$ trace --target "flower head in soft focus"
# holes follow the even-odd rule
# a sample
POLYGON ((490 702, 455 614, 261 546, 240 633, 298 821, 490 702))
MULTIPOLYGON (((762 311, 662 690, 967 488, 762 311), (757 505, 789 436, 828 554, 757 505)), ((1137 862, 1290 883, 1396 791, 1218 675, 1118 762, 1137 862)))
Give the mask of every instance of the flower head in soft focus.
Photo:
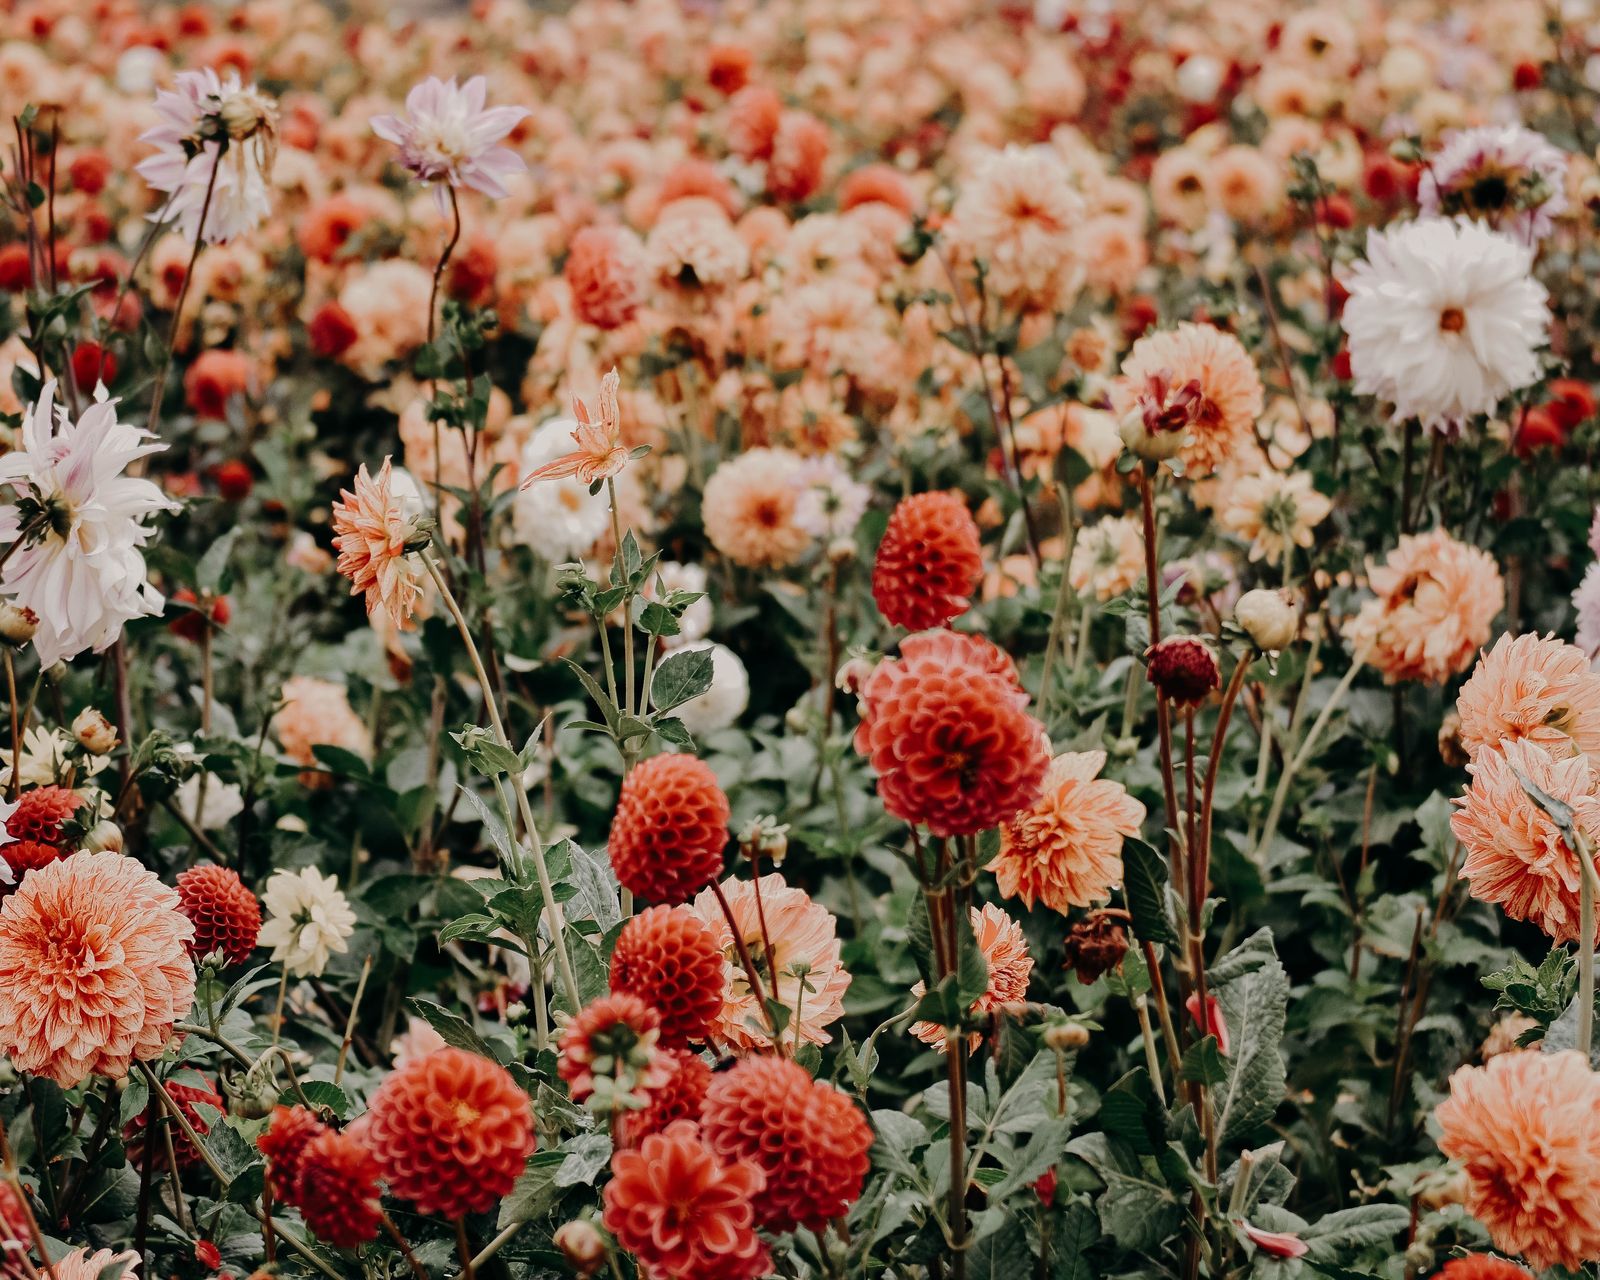
POLYGON ((1053 312, 1069 309, 1084 278, 1078 243, 1085 216, 1084 198, 1072 187, 1070 172, 1059 156, 1048 147, 1023 148, 1014 146, 986 154, 966 181, 952 214, 952 235, 965 255, 983 263, 988 287, 1010 302, 1053 312))
POLYGON ((99 1280, 108 1274, 113 1266, 119 1267, 121 1277, 133 1277, 141 1260, 138 1254, 131 1249, 118 1254, 108 1248, 91 1252, 88 1248, 80 1248, 55 1259, 47 1270, 58 1280, 99 1280))
POLYGON ((1347 336, 1355 392, 1392 404, 1395 421, 1416 417, 1427 428, 1453 429, 1473 415, 1491 413, 1508 394, 1534 383, 1542 372, 1538 351, 1545 344, 1550 317, 1546 290, 1532 275, 1532 249, 1477 222, 1434 218, 1368 231, 1367 256, 1344 271, 1340 281, 1349 294, 1340 320, 1347 336))
POLYGON ((1476 899, 1497 904, 1512 918, 1532 922, 1561 944, 1579 936, 1581 870, 1578 850, 1573 849, 1552 817, 1529 794, 1525 782, 1572 809, 1574 826, 1593 851, 1600 847, 1600 802, 1595 771, 1583 755, 1556 759, 1530 740, 1505 740, 1498 748, 1483 750, 1467 767, 1472 781, 1451 819, 1451 829, 1465 851, 1460 873, 1476 899))
POLYGON ((838 458, 831 454, 806 459, 801 467, 800 483, 802 487, 795 514, 795 523, 820 543, 853 536, 871 500, 871 489, 852 477, 838 458))
POLYGON ((269 915, 258 936, 259 945, 272 948, 272 960, 282 963, 293 976, 321 976, 334 952, 345 953, 356 923, 355 915, 334 876, 320 874, 315 868, 307 867, 298 871, 278 870, 268 880, 263 899, 269 915))
POLYGON ((1404 535, 1383 564, 1369 567, 1369 583, 1376 597, 1366 602, 1346 631, 1357 654, 1364 653, 1389 684, 1410 679, 1438 685, 1469 666, 1477 650, 1488 640, 1491 626, 1505 602, 1504 584, 1493 557, 1483 550, 1461 543, 1440 528, 1423 535, 1404 535))
POLYGON ((630 451, 622 444, 618 402, 619 376, 614 368, 602 378, 598 404, 598 419, 593 419, 586 404, 574 394, 572 401, 572 413, 578 424, 571 437, 577 449, 533 470, 521 481, 521 488, 526 489, 539 481, 575 477, 583 484, 591 486, 599 481, 613 478, 623 470, 630 458, 630 451))
POLYGON ((135 167, 152 188, 169 196, 150 216, 154 221, 176 220, 185 238, 220 245, 256 229, 271 212, 270 184, 276 154, 277 104, 253 85, 245 86, 234 69, 221 78, 213 68, 178 73, 173 91, 157 91, 155 107, 161 122, 139 137, 158 149, 135 167))
POLYGON ((1567 155, 1539 133, 1518 124, 1473 127, 1447 135, 1441 147, 1422 168, 1417 193, 1419 208, 1426 214, 1478 218, 1529 246, 1551 234, 1553 218, 1566 210, 1567 155))
MULTIPOLYGON (((721 884, 735 923, 748 948, 768 999, 775 982, 777 1000, 790 1011, 784 1038, 798 1044, 828 1044, 833 1038, 827 1027, 844 1015, 843 999, 852 979, 842 961, 834 916, 801 889, 789 885, 779 873, 771 873, 759 879, 759 909, 755 884, 732 877, 721 884), (771 939, 771 955, 766 950, 766 939, 771 939)), ((727 919, 710 888, 698 894, 692 906, 710 928, 724 957, 724 1004, 708 1035, 740 1052, 756 1051, 770 1042, 759 995, 752 993, 727 919)))
POLYGON ((1069 581, 1075 591, 1092 593, 1097 600, 1104 602, 1131 590, 1142 580, 1146 568, 1143 535, 1139 522, 1129 517, 1111 516, 1084 527, 1077 536, 1068 570, 1069 581))
POLYGON ((520 106, 486 107, 487 81, 483 76, 472 77, 463 85, 430 76, 408 92, 405 117, 381 115, 371 119, 372 132, 399 148, 399 163, 425 184, 435 184, 440 209, 447 205, 446 188, 469 188, 496 199, 509 195, 504 180, 526 171, 526 163, 517 153, 500 144, 530 111, 520 106))
POLYGON ((1579 647, 1530 632, 1520 636, 1502 635, 1491 650, 1481 656, 1469 679, 1462 685, 1455 704, 1461 720, 1457 736, 1470 757, 1502 745, 1506 739, 1529 740, 1557 759, 1580 753, 1600 764, 1600 674, 1591 670, 1589 659, 1579 647))
POLYGON ((368 759, 372 752, 371 734, 365 723, 350 706, 346 685, 314 676, 298 675, 285 681, 280 695, 282 704, 272 718, 271 727, 288 758, 308 768, 316 764, 315 747, 319 745, 334 746, 368 759))
MULTIPOLYGON (((987 966, 988 986, 974 1001, 969 1012, 981 1016, 1026 999, 1028 984, 1034 962, 1028 952, 1026 939, 1019 924, 996 904, 971 908, 970 919, 977 946, 987 966)), ((946 1028, 932 1022, 918 1021, 909 1026, 909 1033, 938 1052, 944 1052, 946 1045, 946 1028)), ((919 981, 912 989, 912 995, 920 998, 926 991, 926 985, 919 981)), ((970 1047, 975 1049, 982 1039, 981 1033, 975 1031, 970 1034, 970 1047)))
POLYGON ((1146 808, 1119 783, 1098 777, 1107 760, 1104 751, 1063 753, 1050 764, 1039 799, 1002 826, 1000 850, 988 868, 996 874, 998 888, 1005 897, 1018 897, 1030 910, 1036 901, 1064 915, 1073 907, 1087 907, 1106 900, 1123 878, 1121 852, 1124 839, 1139 834, 1146 808))
POLYGON ((1573 594, 1571 604, 1577 616, 1575 644, 1587 656, 1592 664, 1600 655, 1600 561, 1589 565, 1573 594))
POLYGON ((383 608, 397 629, 408 629, 422 589, 416 570, 409 558, 420 535, 418 522, 391 488, 391 461, 387 456, 375 479, 362 463, 354 480, 354 491, 341 490, 340 499, 332 505, 333 545, 338 552, 337 571, 352 582, 351 594, 364 595, 369 616, 383 608))
POLYGON ((1466 1209, 1485 1227, 1496 1249, 1524 1257, 1538 1272, 1559 1265, 1575 1271, 1600 1257, 1600 1079, 1579 1051, 1502 1053, 1483 1067, 1462 1067, 1450 1078, 1450 1095, 1435 1111, 1440 1150, 1463 1167, 1467 1178, 1466 1209))
POLYGON ((1314 488, 1310 474, 1301 470, 1284 474, 1268 469, 1236 480, 1226 489, 1220 516, 1223 525, 1250 543, 1249 559, 1280 563, 1291 547, 1309 549, 1313 544, 1313 529, 1331 514, 1332 501, 1314 488))
POLYGON ((755 447, 723 462, 706 483, 701 507, 705 532, 716 549, 739 565, 756 568, 783 568, 798 562, 815 543, 802 519, 803 463, 799 455, 787 449, 755 447))
POLYGON ((175 1023, 189 1011, 194 998, 195 974, 188 947, 195 930, 181 910, 178 893, 134 859, 116 853, 79 853, 31 871, 0 908, 0 1046, 17 1069, 49 1078, 67 1089, 95 1074, 117 1079, 126 1075, 133 1060, 147 1061, 163 1054, 175 1023))

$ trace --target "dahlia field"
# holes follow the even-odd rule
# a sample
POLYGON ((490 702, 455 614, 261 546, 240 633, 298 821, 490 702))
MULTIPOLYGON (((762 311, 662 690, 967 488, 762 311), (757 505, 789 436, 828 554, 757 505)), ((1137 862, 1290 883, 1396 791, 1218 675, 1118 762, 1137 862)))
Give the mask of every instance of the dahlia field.
POLYGON ((1095 1280, 1600 1279, 1600 1089, 1595 972, 1600 881, 1600 12, 1587 0, 1149 0, 492 0, 411 16, 376 1, 0 0, 0 1280, 1095 1280))

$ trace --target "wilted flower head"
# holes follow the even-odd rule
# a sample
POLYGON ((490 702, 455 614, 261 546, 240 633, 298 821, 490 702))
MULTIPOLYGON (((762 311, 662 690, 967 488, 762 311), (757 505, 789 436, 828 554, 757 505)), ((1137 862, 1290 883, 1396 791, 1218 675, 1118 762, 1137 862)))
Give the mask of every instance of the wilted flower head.
POLYGON ((0 591, 39 618, 32 640, 44 668, 88 650, 103 651, 119 638, 126 621, 162 612, 163 597, 149 582, 141 549, 153 533, 146 522, 153 513, 178 509, 152 482, 122 474, 131 462, 164 449, 149 432, 118 421, 117 400, 106 398, 103 386, 75 423, 54 402, 56 383, 51 379, 22 423, 21 447, 0 458, 0 484, 12 489, 15 499, 0 511, 0 543, 23 539, 25 544, 9 556, 0 575, 0 591))
POLYGON ((357 919, 333 875, 325 876, 309 866, 298 871, 278 870, 269 878, 263 898, 269 915, 258 936, 259 945, 271 947, 273 960, 282 963, 295 976, 321 976, 334 952, 344 953, 357 919))
MULTIPOLYGON (((399 147, 399 162, 423 183, 471 188, 496 199, 509 194, 503 180, 526 171, 526 162, 509 148, 498 145, 530 111, 520 106, 485 107, 487 80, 477 75, 459 87, 454 78, 446 82, 430 76, 412 89, 406 99, 407 116, 381 115, 370 122, 374 133, 399 147)), ((435 188, 441 210, 446 204, 445 186, 435 188)))

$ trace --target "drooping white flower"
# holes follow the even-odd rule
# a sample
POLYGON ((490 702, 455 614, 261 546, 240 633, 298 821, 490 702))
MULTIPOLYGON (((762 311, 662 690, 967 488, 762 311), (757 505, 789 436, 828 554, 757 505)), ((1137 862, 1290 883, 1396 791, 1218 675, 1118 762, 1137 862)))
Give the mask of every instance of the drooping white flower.
MULTIPOLYGON (((561 563, 586 554, 609 527, 609 509, 604 492, 591 495, 588 484, 574 476, 551 478, 519 490, 513 501, 513 537, 550 563, 561 563)), ((524 477, 571 451, 573 432, 580 424, 573 418, 558 418, 541 425, 524 445, 519 466, 524 477)))
POLYGON ((748 706, 750 686, 747 670, 739 657, 724 645, 704 641, 682 646, 681 651, 710 651, 713 666, 711 684, 705 692, 681 704, 671 713, 682 720, 689 732, 698 737, 717 732, 733 725, 748 706))
POLYGON ((54 405, 55 381, 50 380, 23 421, 21 448, 0 458, 0 486, 11 486, 12 503, 0 509, 0 546, 9 546, 27 531, 26 543, 11 553, 0 576, 0 593, 35 612, 40 622, 33 639, 42 667, 73 658, 86 650, 103 651, 118 639, 127 620, 160 613, 165 600, 149 582, 141 549, 152 533, 146 519, 154 513, 179 509, 154 483, 122 474, 132 461, 167 448, 148 431, 118 421, 116 399, 107 399, 103 385, 76 423, 54 405))
MULTIPOLYGON (((454 187, 467 187, 497 199, 509 194, 503 180, 526 171, 526 162, 511 149, 498 145, 530 111, 516 106, 486 107, 487 80, 482 76, 471 77, 464 85, 430 76, 410 90, 406 100, 406 118, 386 114, 372 119, 373 133, 399 147, 399 162, 425 184, 442 183, 454 187)), ((442 210, 446 201, 444 185, 435 190, 442 210)))
POLYGON ((231 69, 224 80, 213 68, 178 73, 174 91, 158 91, 155 106, 161 121, 139 138, 158 150, 135 167, 154 190, 167 193, 170 199, 149 216, 157 222, 175 218, 183 235, 192 242, 199 237, 212 244, 227 242, 258 227, 271 211, 269 181, 274 154, 275 106, 253 86, 246 86, 231 69))
POLYGON ((1540 134, 1520 125, 1481 126, 1447 134, 1440 150, 1423 166, 1418 189, 1418 204, 1425 214, 1463 215, 1481 219, 1525 244, 1535 244, 1553 230, 1553 217, 1566 210, 1567 155, 1540 134))
POLYGON ((1539 348, 1545 344, 1550 316, 1546 291, 1532 276, 1532 250, 1509 237, 1469 220, 1425 219, 1367 233, 1367 259, 1355 263, 1339 277, 1350 295, 1342 315, 1356 391, 1393 404, 1395 421, 1416 417, 1426 427, 1450 430, 1472 415, 1490 413, 1507 394, 1535 382, 1540 373, 1539 348))
POLYGON ((284 964, 291 975, 298 977, 321 976, 334 952, 345 953, 357 919, 333 876, 324 876, 309 866, 298 871, 277 870, 268 881, 263 898, 269 916, 259 934, 259 945, 272 947, 272 959, 284 964))

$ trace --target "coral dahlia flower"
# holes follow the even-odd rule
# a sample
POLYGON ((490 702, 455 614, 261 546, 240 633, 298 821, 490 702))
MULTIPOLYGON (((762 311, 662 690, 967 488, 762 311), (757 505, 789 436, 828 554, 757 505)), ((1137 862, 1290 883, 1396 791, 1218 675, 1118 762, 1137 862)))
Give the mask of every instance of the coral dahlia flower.
POLYGON ((274 1109, 268 1127, 257 1139, 257 1146, 266 1161, 266 1180, 274 1195, 281 1200, 292 1203, 298 1200, 298 1187, 304 1151, 312 1140, 328 1130, 308 1109, 299 1106, 289 1107, 280 1105, 274 1109))
POLYGON ((189 1011, 194 998, 195 974, 188 951, 194 927, 180 911, 178 894, 135 860, 118 854, 79 853, 32 871, 0 907, 0 1046, 16 1067, 69 1088, 96 1074, 119 1080, 134 1061, 157 1058, 165 1049, 175 1022, 189 1011))
POLYGON ((1496 1249, 1524 1257, 1537 1272, 1559 1265, 1575 1271, 1600 1257, 1600 1079, 1579 1052, 1501 1054, 1483 1067, 1463 1067, 1450 1078, 1450 1096, 1435 1112, 1441 1151, 1463 1167, 1467 1177, 1466 1209, 1486 1228, 1496 1249))
POLYGON ((1515 637, 1505 633, 1479 661, 1457 696, 1456 708, 1460 717, 1459 740, 1471 758, 1509 738, 1531 741, 1557 759, 1578 753, 1600 763, 1600 678, 1581 649, 1552 637, 1530 633, 1515 637))
MULTIPOLYGON (((1028 953, 1026 939, 1019 924, 995 904, 986 904, 980 909, 972 907, 970 914, 975 940, 988 968, 988 986, 969 1007, 972 1014, 981 1015, 1025 999, 1030 975, 1035 962, 1028 953)), ((909 1033, 941 1053, 946 1049, 946 1028, 932 1022, 918 1021, 910 1026, 909 1033)), ((920 998, 926 991, 925 983, 917 982, 911 993, 920 998)), ((970 1037, 970 1047, 975 1048, 983 1037, 975 1031, 970 1037)))
POLYGON ((312 1233, 338 1248, 353 1248, 376 1238, 383 1222, 379 1194, 379 1166, 371 1150, 348 1131, 324 1130, 309 1140, 299 1155, 295 1202, 312 1233))
POLYGON ((178 876, 176 884, 181 910, 195 926, 195 936, 191 949, 195 956, 203 957, 219 951, 229 964, 240 965, 246 962, 254 951, 261 927, 259 902, 232 869, 216 866, 201 866, 188 869, 178 876))
POLYGON ((1098 777, 1107 760, 1104 751, 1060 754, 1049 766, 1040 798, 1001 827, 1000 851, 987 868, 995 873, 999 890, 1005 897, 1017 897, 1030 909, 1038 902, 1059 913, 1105 901, 1124 876, 1121 855, 1124 839, 1138 835, 1146 814, 1145 806, 1127 792, 1120 783, 1098 777))
POLYGON ((709 766, 697 758, 683 753, 669 753, 642 761, 624 780, 606 848, 620 884, 643 898, 680 904, 720 876, 728 838, 729 804, 709 766))
POLYGON ((572 401, 572 413, 578 424, 571 434, 576 450, 534 469, 520 484, 523 489, 542 480, 575 477, 587 486, 614 477, 622 471, 629 459, 631 452, 622 444, 618 402, 619 376, 614 368, 602 377, 598 405, 598 418, 594 418, 583 401, 574 394, 572 401))
POLYGON ((704 1100, 712 1078, 711 1068, 698 1056, 686 1049, 668 1050, 669 1068, 665 1079, 648 1091, 642 1108, 625 1112, 620 1121, 619 1134, 622 1146, 636 1146, 648 1135, 662 1132, 675 1121, 686 1120, 699 1124, 704 1100))
POLYGON ((530 1100, 504 1067, 477 1054, 447 1047, 425 1056, 390 1074, 372 1097, 362 1137, 375 1155, 382 1177, 394 1195, 415 1205, 418 1212, 452 1219, 487 1210, 510 1193, 535 1145, 530 1100))
POLYGON ((351 595, 363 594, 369 616, 383 608, 396 629, 407 630, 423 588, 409 557, 419 537, 418 522, 391 488, 392 460, 386 457, 375 479, 362 463, 354 481, 354 491, 344 490, 331 508, 338 572, 352 582, 351 595))
POLYGON ((706 534, 716 549, 738 565, 754 568, 785 568, 798 562, 813 545, 813 539, 801 519, 803 458, 788 449, 756 447, 721 464, 706 483, 702 503, 702 518, 706 534))
POLYGON ((951 234, 964 256, 984 263, 989 288, 1010 303, 1052 311, 1069 309, 1084 279, 1078 241, 1087 212, 1083 199, 1073 187, 1068 167, 1050 147, 1010 147, 986 154, 965 181, 951 216, 951 234))
POLYGON ((894 509, 877 550, 872 577, 872 594, 887 622, 916 632, 944 625, 970 608, 970 597, 982 578, 982 561, 978 528, 960 494, 932 491, 903 499, 894 509))
POLYGON ((661 1022, 661 1043, 667 1048, 680 1048, 690 1040, 703 1038, 724 1006, 724 954, 712 929, 691 908, 666 906, 649 907, 626 922, 617 938, 611 957, 609 980, 612 991, 636 995, 657 1011, 661 1022))
POLYGON ((558 1073, 568 1084, 573 1100, 584 1103, 603 1090, 602 1102, 607 1109, 620 1105, 625 1096, 647 1093, 667 1082, 671 1064, 660 1044, 660 1014, 639 997, 629 993, 616 993, 595 999, 567 1023, 558 1042, 558 1073))
POLYGON ((761 1169, 749 1159, 723 1163, 687 1120, 674 1122, 662 1133, 645 1136, 638 1149, 618 1151, 611 1160, 612 1177, 604 1189, 604 1224, 621 1246, 634 1254, 647 1280, 758 1280, 772 1269, 767 1248, 755 1231, 752 1199, 765 1184, 761 1169))

